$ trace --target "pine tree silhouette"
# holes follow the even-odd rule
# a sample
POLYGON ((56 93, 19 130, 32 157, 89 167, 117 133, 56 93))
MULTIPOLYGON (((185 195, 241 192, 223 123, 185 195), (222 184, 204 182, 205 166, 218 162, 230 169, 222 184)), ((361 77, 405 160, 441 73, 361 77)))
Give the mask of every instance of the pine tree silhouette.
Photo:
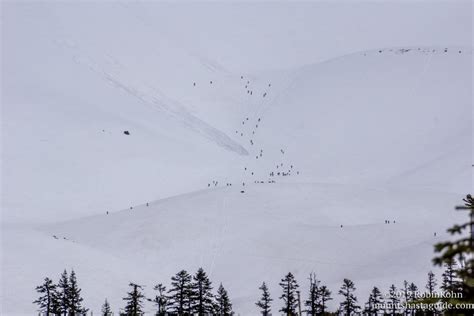
POLYGON ((262 295, 260 299, 256 304, 260 309, 260 313, 264 316, 269 316, 271 312, 271 303, 273 300, 270 296, 270 294, 267 286, 264 281, 261 286, 258 288, 262 291, 262 295))
POLYGON ((371 292, 369 296, 369 298, 366 304, 365 313, 369 315, 378 315, 380 310, 381 310, 381 307, 380 307, 383 302, 382 294, 381 294, 380 290, 376 287, 374 287, 371 292))
POLYGON ((58 283, 57 289, 58 295, 58 308, 61 315, 67 316, 70 304, 69 297, 70 299, 69 290, 69 280, 68 275, 66 270, 64 270, 62 274, 58 283))
POLYGON ((427 279, 426 290, 427 288, 429 295, 430 293, 430 297, 432 297, 436 289, 437 283, 435 275, 432 271, 429 271, 428 274, 428 281, 427 279))
POLYGON ((308 308, 304 311, 309 315, 313 316, 317 315, 319 309, 320 303, 320 291, 319 287, 320 281, 316 279, 315 273, 311 273, 309 279, 310 283, 308 300, 305 301, 305 306, 308 308))
MULTIPOLYGON (((410 301, 410 296, 409 285, 408 281, 404 280, 403 285, 403 291, 404 301, 405 305, 409 303, 410 301)), ((404 314, 407 315, 408 315, 408 309, 406 306, 404 314)))
MULTIPOLYGON (((443 274, 443 290, 450 292, 457 292, 462 294, 461 298, 455 298, 447 300, 447 302, 456 304, 459 303, 474 303, 474 212, 474 199, 469 193, 463 200, 465 206, 455 208, 460 209, 469 210, 470 220, 460 225, 455 225, 447 230, 452 235, 461 235, 457 240, 442 242, 435 245, 435 251, 440 255, 432 260, 437 265, 441 266, 442 264, 451 265, 451 270, 445 277, 443 274), (454 267, 457 260, 461 265, 458 267, 454 267), (469 229, 471 230, 470 235, 466 234, 469 229)), ((467 310, 465 311, 457 310, 458 313, 464 312, 471 313, 467 310)))
POLYGON ((131 291, 127 293, 127 297, 123 298, 123 300, 127 302, 127 303, 124 310, 126 316, 137 316, 144 315, 144 313, 142 309, 143 307, 143 300, 145 297, 143 293, 142 294, 143 287, 137 284, 133 283, 129 283, 129 285, 132 289, 131 291))
POLYGON ((81 290, 78 286, 75 272, 72 269, 69 279, 68 302, 69 302, 68 315, 70 316, 83 315, 87 313, 87 309, 83 307, 82 308, 82 304, 83 298, 80 296, 81 290))
POLYGON ((42 295, 36 300, 33 303, 38 305, 38 312, 43 313, 47 316, 54 315, 54 305, 58 303, 54 301, 57 299, 56 294, 56 285, 52 281, 52 280, 46 277, 42 285, 36 287, 36 291, 42 295))
POLYGON ((441 288, 445 293, 450 292, 457 292, 459 288, 459 280, 458 280, 456 272, 458 267, 456 261, 453 259, 447 259, 444 264, 445 270, 442 275, 442 283, 441 288))
POLYGON ((227 292, 221 283, 218 289, 216 297, 216 309, 215 314, 219 316, 228 316, 233 315, 232 306, 227 292))
POLYGON ((339 294, 343 296, 344 297, 344 301, 340 303, 340 310, 345 314, 343 315, 349 316, 356 313, 360 308, 361 307, 357 305, 357 298, 354 294, 354 293, 356 289, 354 284, 353 281, 352 281, 348 279, 344 279, 340 291, 339 289, 339 294))
POLYGON ((286 275, 284 279, 281 280, 280 285, 283 289, 283 293, 280 297, 284 302, 284 306, 278 311, 282 312, 288 316, 292 316, 297 315, 296 310, 298 306, 297 295, 296 291, 299 286, 292 273, 291 272, 286 275))
POLYGON ((330 300, 332 300, 331 294, 332 294, 330 290, 327 288, 328 287, 324 285, 319 288, 320 304, 319 308, 321 316, 322 314, 323 316, 326 312, 326 307, 327 307, 326 303, 330 300))
POLYGON ((112 316, 113 314, 112 310, 111 309, 110 305, 107 300, 106 298, 105 301, 103 305, 102 304, 101 315, 104 316, 112 316))
POLYGON ((179 316, 190 313, 190 306, 192 302, 191 293, 192 295, 191 282, 191 277, 186 270, 182 270, 172 277, 171 287, 168 292, 170 294, 169 296, 168 305, 171 311, 179 316))
MULTIPOLYGON (((415 303, 415 302, 418 298, 416 294, 418 292, 418 288, 413 282, 411 283, 410 283, 408 287, 409 295, 409 303, 415 303)), ((414 315, 415 310, 412 307, 411 311, 411 315, 414 315)))
POLYGON ((165 285, 164 287, 161 283, 157 285, 154 288, 155 291, 158 291, 158 293, 153 300, 150 301, 154 302, 157 307, 157 311, 155 315, 158 316, 165 316, 167 312, 167 296, 165 295, 166 289, 165 285))
POLYGON ((193 278, 193 282, 191 286, 192 292, 191 296, 193 299, 192 307, 192 311, 199 316, 203 316, 212 313, 213 309, 213 303, 212 286, 211 282, 206 274, 202 268, 199 268, 193 278))
POLYGON ((397 294, 397 289, 395 285, 393 284, 392 284, 389 289, 389 295, 390 307, 391 315, 394 316, 398 313, 397 312, 398 308, 397 308, 400 301, 397 294))

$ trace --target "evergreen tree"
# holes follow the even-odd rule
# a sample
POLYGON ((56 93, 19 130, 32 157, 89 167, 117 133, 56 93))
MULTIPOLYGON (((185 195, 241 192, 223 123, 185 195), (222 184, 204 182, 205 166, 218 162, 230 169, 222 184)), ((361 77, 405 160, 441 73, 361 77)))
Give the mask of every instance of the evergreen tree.
POLYGON ((191 277, 186 270, 182 270, 172 277, 171 287, 168 292, 170 294, 168 298, 168 305, 173 313, 177 314, 179 316, 190 313, 190 306, 192 301, 191 296, 192 292, 191 285, 191 277))
MULTIPOLYGON (((403 293, 405 305, 409 303, 410 299, 409 285, 408 281, 404 280, 403 287, 403 293)), ((406 315, 408 315, 408 307, 406 307, 404 313, 406 315)))
POLYGON ((70 275, 69 278, 69 284, 68 299, 69 305, 68 312, 68 316, 72 316, 83 315, 87 313, 87 309, 86 309, 80 305, 82 305, 83 298, 80 296, 81 290, 78 286, 75 272, 72 270, 70 275))
POLYGON ((126 316, 139 316, 144 315, 144 313, 142 309, 143 307, 143 300, 145 297, 143 293, 142 294, 143 287, 137 284, 133 283, 129 283, 129 285, 132 289, 131 291, 127 293, 127 297, 123 298, 123 300, 127 302, 124 311, 126 316))
POLYGON ((221 283, 220 285, 217 292, 216 301, 216 315, 221 316, 228 316, 233 315, 232 309, 232 305, 228 296, 229 295, 221 283))
POLYGON ((347 279, 344 279, 340 291, 339 289, 339 294, 343 296, 344 297, 344 301, 340 303, 340 309, 343 314, 347 316, 349 316, 356 313, 360 308, 361 307, 357 305, 357 298, 354 294, 354 293, 356 289, 354 284, 351 280, 347 279))
POLYGON ((320 309, 320 314, 323 315, 326 313, 326 303, 330 300, 332 300, 331 295, 332 294, 330 290, 327 288, 328 287, 324 285, 320 287, 319 292, 320 300, 320 304, 319 311, 320 309))
POLYGON ((365 313, 368 315, 378 315, 379 312, 381 308, 380 307, 383 302, 382 294, 381 294, 380 290, 376 287, 374 287, 371 292, 369 296, 369 298, 366 304, 365 313))
POLYGON ((431 297, 433 297, 433 295, 436 289, 437 283, 435 275, 432 271, 429 271, 428 274, 428 281, 427 279, 426 289, 427 289, 430 296, 431 297))
POLYGON ((42 285, 36 287, 36 290, 41 296, 36 300, 33 303, 38 305, 38 312, 43 313, 47 316, 54 315, 53 311, 54 307, 56 298, 56 285, 52 281, 52 280, 46 277, 42 285))
POLYGON ((445 293, 452 292, 457 292, 459 289, 459 281, 456 274, 457 268, 457 264, 455 260, 456 259, 447 259, 444 263, 445 270, 442 275, 442 283, 441 288, 445 293))
POLYGON ((157 309, 156 316, 165 316, 167 312, 167 298, 165 294, 166 290, 166 287, 164 286, 161 283, 157 285, 154 288, 155 291, 158 291, 158 293, 152 301, 154 302, 157 307, 157 309))
MULTIPOLYGON (((452 276, 443 276, 443 281, 446 279, 445 291, 451 291, 456 292, 462 290, 462 297, 448 300, 451 303, 474 303, 474 242, 473 238, 474 222, 474 199, 469 193, 463 200, 465 205, 459 208, 469 210, 470 221, 459 225, 455 225, 447 231, 452 235, 462 235, 458 240, 442 242, 435 245, 435 251, 440 255, 432 260, 436 265, 451 264, 458 260, 460 261, 461 265, 452 276), (460 277, 460 283, 454 281, 454 277, 460 277), (468 229, 472 230, 470 235, 464 235, 468 229)), ((461 312, 459 309, 457 312, 461 312)))
POLYGON ((69 280, 68 275, 66 270, 64 270, 62 274, 58 283, 57 289, 58 293, 58 309, 61 315, 66 316, 69 310, 70 302, 69 297, 70 299, 69 290, 69 280))
POLYGON ((320 303, 320 291, 319 287, 320 281, 316 279, 315 273, 311 273, 309 279, 310 280, 309 295, 308 300, 305 301, 305 306, 308 308, 305 310, 307 314, 313 316, 317 315, 319 309, 320 303))
POLYGON ((264 281, 261 286, 258 288, 262 291, 262 295, 260 299, 256 304, 260 309, 260 313, 264 316, 269 316, 271 311, 271 303, 273 300, 270 296, 270 294, 268 288, 265 283, 264 281))
POLYGON ((282 312, 288 316, 292 316, 297 315, 296 310, 298 306, 297 295, 296 291, 299 286, 298 285, 296 280, 290 271, 285 277, 285 278, 281 280, 280 285, 283 289, 283 293, 280 297, 284 302, 284 306, 278 311, 282 312))
MULTIPOLYGON (((408 302, 414 304, 417 299, 419 298, 417 296, 418 288, 412 281, 408 287, 409 294, 409 298, 408 302)), ((412 307, 411 311, 411 315, 414 315, 415 313, 415 311, 412 307)))
POLYGON ((397 315, 397 307, 400 302, 400 300, 398 297, 397 293, 397 289, 395 285, 393 284, 392 284, 389 289, 389 295, 390 307, 391 315, 393 316, 397 315))
POLYGON ((106 298, 105 301, 103 305, 102 304, 101 315, 104 316, 112 316, 113 314, 110 305, 107 300, 106 298))
POLYGON ((213 309, 213 299, 211 282, 206 274, 202 268, 199 268, 193 278, 194 281, 191 286, 193 302, 192 307, 192 311, 198 315, 203 316, 212 313, 213 309))

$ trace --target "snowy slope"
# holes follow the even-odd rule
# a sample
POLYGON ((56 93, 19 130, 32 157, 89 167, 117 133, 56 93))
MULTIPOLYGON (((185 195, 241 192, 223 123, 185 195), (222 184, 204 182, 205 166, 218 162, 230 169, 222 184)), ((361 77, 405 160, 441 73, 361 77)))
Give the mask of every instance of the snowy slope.
POLYGON ((183 267, 192 272, 202 265, 217 286, 220 281, 229 289, 236 311, 244 315, 254 315, 258 287, 263 280, 269 282, 274 299, 279 296, 278 281, 288 270, 295 273, 305 292, 307 275, 313 271, 336 293, 344 276, 355 280, 361 300, 365 300, 368 288, 374 285, 384 288, 407 279, 422 285, 431 266, 432 244, 445 236, 441 231, 458 219, 451 209, 471 187, 470 173, 472 140, 471 91, 472 49, 452 46, 382 48, 350 54, 323 62, 280 71, 249 74, 230 71, 210 58, 176 42, 170 30, 153 21, 151 16, 125 3, 69 6, 64 3, 10 3, 4 6, 2 38, 2 181, 5 185, 2 189, 2 315, 28 315, 34 312, 34 288, 46 275, 55 278, 63 268, 75 268, 83 289, 86 305, 96 312, 106 296, 117 310, 129 280, 144 284, 148 295, 156 282, 169 283, 169 277, 183 267))
POLYGON ((182 268, 193 271, 202 266, 208 273, 216 286, 222 281, 233 299, 235 310, 244 315, 256 315, 254 302, 258 295, 258 286, 263 280, 268 283, 274 298, 280 293, 278 282, 287 271, 294 272, 303 290, 307 290, 307 275, 314 271, 336 293, 344 276, 355 280, 361 300, 365 299, 370 287, 376 285, 386 290, 392 281, 399 286, 405 278, 423 285, 427 271, 431 269, 432 245, 447 236, 443 233, 447 223, 456 220, 450 210, 459 199, 458 195, 375 189, 351 186, 320 184, 260 184, 248 185, 244 195, 231 188, 212 189, 184 195, 113 213, 45 226, 38 230, 7 230, 5 252, 12 254, 5 259, 5 267, 12 275, 5 278, 7 288, 15 288, 15 295, 6 295, 6 313, 32 311, 28 299, 35 296, 31 283, 37 284, 44 275, 56 276, 63 267, 74 268, 80 277, 86 302, 96 312, 106 296, 115 308, 122 307, 121 299, 130 280, 145 285, 147 295, 153 295, 152 287, 157 283, 169 284, 169 277, 182 268), (396 223, 383 224, 386 219, 396 223), (433 237, 433 232, 438 232, 438 237, 433 237))

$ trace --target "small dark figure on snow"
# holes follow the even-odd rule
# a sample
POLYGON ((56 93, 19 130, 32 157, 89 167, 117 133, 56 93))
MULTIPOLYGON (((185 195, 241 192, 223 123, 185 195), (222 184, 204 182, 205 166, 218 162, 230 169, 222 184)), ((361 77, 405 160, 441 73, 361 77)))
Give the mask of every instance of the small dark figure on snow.
POLYGON ((108 213, 110 212, 106 211, 106 215, 110 214, 108 213))
POLYGON ((130 135, 129 131, 124 131, 125 136, 126 135, 130 135))
POLYGON ((196 86, 196 83, 194 81, 193 86, 196 86))
POLYGON ((147 208, 149 205, 148 201, 146 204, 147 208))

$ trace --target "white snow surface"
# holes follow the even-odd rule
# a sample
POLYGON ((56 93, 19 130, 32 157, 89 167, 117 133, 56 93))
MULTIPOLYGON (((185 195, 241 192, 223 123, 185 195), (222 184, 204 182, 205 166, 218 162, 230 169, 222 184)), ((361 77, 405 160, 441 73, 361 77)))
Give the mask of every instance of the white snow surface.
MULTIPOLYGON (((146 294, 151 297, 155 283, 169 284, 170 277, 183 268, 193 273, 201 266, 208 272, 215 288, 223 282, 239 315, 255 315, 260 283, 264 281, 270 286, 275 314, 280 307, 278 282, 289 270, 295 274, 305 297, 309 272, 314 272, 333 292, 332 310, 339 302, 337 292, 344 277, 355 281, 360 303, 364 303, 371 287, 378 286, 386 291, 393 282, 399 287, 405 279, 424 287, 427 272, 432 269, 433 244, 448 237, 444 229, 466 217, 452 210, 472 188, 472 49, 469 41, 459 40, 444 28, 437 42, 428 37, 411 38, 404 47, 399 39, 368 42, 363 50, 352 42, 352 52, 306 44, 307 53, 284 51, 268 57, 255 52, 256 63, 245 62, 253 43, 257 49, 266 43, 289 44, 294 30, 278 23, 288 8, 281 4, 267 4, 272 17, 259 20, 246 5, 179 5, 124 2, 2 2, 2 142, 1 285, 0 310, 2 315, 35 315, 35 287, 47 276, 56 279, 64 268, 76 270, 86 306, 98 314, 105 297, 118 312, 130 281, 144 285, 146 294), (196 10, 215 18, 204 21, 192 14, 196 10), (282 35, 265 40, 274 26, 282 35), (238 16, 246 26, 235 27, 238 16)), ((287 22, 308 32, 301 18, 317 26, 311 13, 322 9, 287 4, 295 13, 287 22)), ((452 34, 460 34, 450 6, 438 8, 453 23, 452 34)), ((425 28, 407 23, 420 36, 425 28)), ((255 6, 256 12, 266 12, 264 3, 255 6)), ((340 12, 350 16, 346 2, 340 12)), ((376 21, 370 20, 360 28, 368 28, 376 21)), ((147 303, 146 310, 151 313, 154 307, 147 303)))

